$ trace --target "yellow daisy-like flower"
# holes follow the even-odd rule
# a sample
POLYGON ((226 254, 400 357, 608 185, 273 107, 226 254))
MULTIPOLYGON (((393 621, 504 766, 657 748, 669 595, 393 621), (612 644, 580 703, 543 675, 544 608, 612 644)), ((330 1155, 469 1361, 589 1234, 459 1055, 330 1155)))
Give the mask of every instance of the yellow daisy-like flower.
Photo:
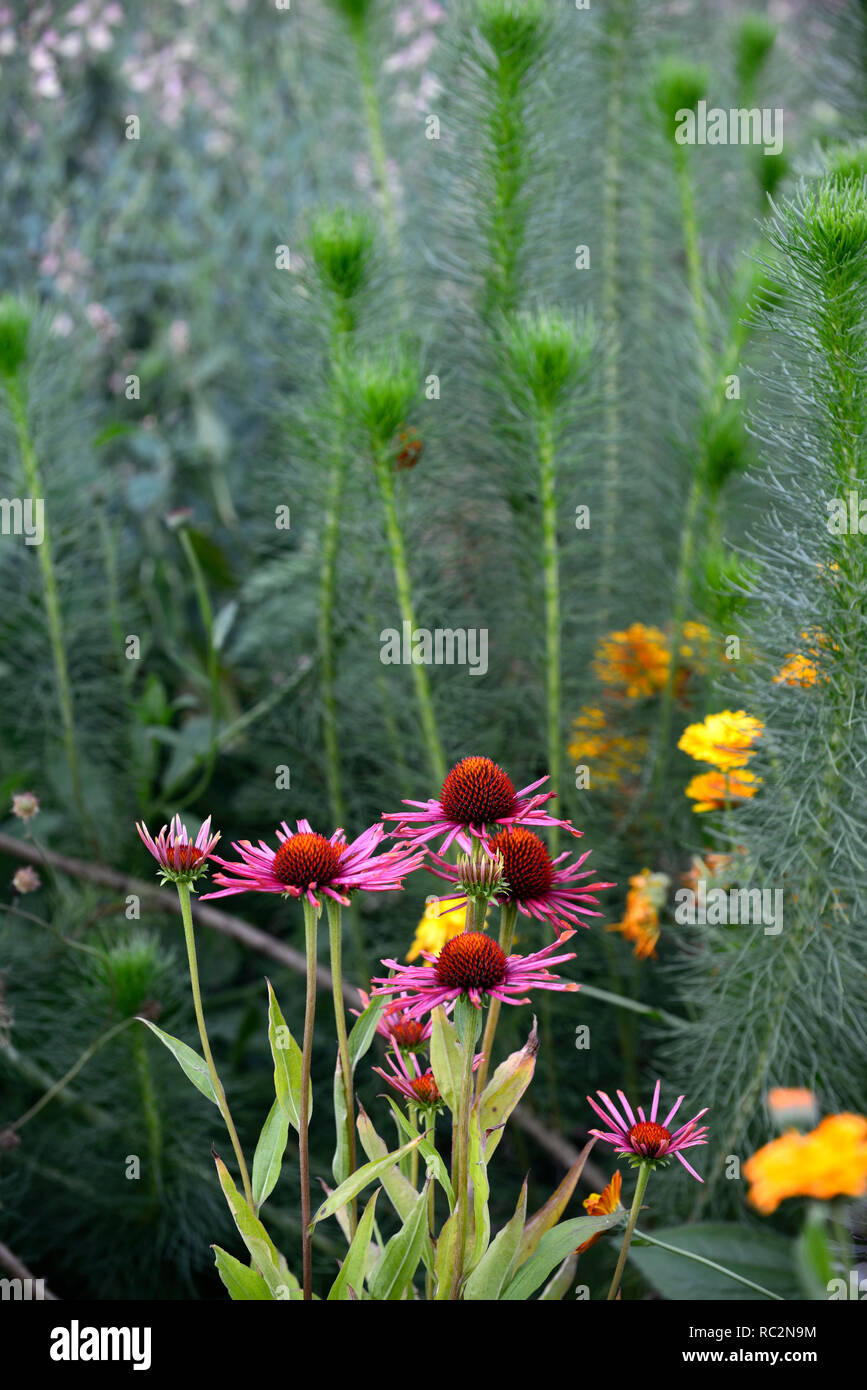
POLYGON ((423 950, 438 955, 447 941, 462 931, 466 922, 466 909, 463 905, 457 908, 448 908, 436 899, 427 904, 423 915, 417 926, 414 940, 406 958, 409 963, 419 957, 423 950))
POLYGON ((648 868, 630 877, 623 920, 607 926, 606 931, 618 932, 634 944, 634 954, 638 959, 655 958, 656 954, 655 948, 660 934, 659 921, 659 910, 664 904, 670 882, 669 876, 662 873, 652 873, 648 868))
POLYGON ((827 1116, 816 1129, 807 1134, 790 1131, 764 1146, 743 1165, 743 1174, 751 1185, 747 1200, 763 1214, 772 1214, 787 1197, 805 1196, 826 1200, 839 1196, 861 1196, 867 1189, 867 1117, 850 1113, 827 1116))
POLYGON ((714 771, 697 775, 690 781, 685 790, 685 794, 697 803, 692 810, 697 813, 720 810, 726 806, 747 800, 753 797, 762 779, 747 771, 730 772, 727 776, 720 772, 714 771))
POLYGON ((678 744, 679 748, 697 760, 710 763, 722 771, 745 766, 753 752, 756 739, 761 737, 765 725, 761 721, 742 710, 736 711, 725 710, 718 713, 708 715, 703 722, 690 725, 685 729, 678 744))
POLYGON ((594 665, 597 676, 604 685, 633 699, 652 696, 663 690, 668 682, 670 655, 665 634, 658 628, 634 622, 628 629, 609 633, 598 645, 594 665))
MULTIPOLYGON (((622 1176, 618 1169, 601 1194, 593 1193, 583 1200, 583 1205, 589 1216, 606 1215, 616 1212, 621 1206, 621 1198, 622 1176)), ((580 1254, 592 1247, 601 1237, 601 1233, 597 1233, 579 1246, 575 1253, 580 1254)))
POLYGON ((585 763, 591 767, 593 780, 597 784, 614 785, 638 776, 647 750, 647 737, 626 737, 612 731, 608 726, 603 710, 594 706, 584 706, 573 722, 572 739, 568 746, 568 754, 577 763, 585 763))
POLYGON ((815 685, 819 678, 819 671, 816 663, 812 658, 800 653, 789 653, 786 657, 784 663, 779 672, 774 678, 773 683, 778 684, 783 683, 793 687, 808 688, 815 685))

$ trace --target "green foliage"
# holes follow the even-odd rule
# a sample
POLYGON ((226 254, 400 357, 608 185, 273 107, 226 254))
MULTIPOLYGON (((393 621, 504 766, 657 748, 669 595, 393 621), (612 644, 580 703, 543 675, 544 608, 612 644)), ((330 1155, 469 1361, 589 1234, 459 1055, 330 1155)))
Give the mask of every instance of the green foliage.
POLYGON ((7 293, 0 298, 0 376, 10 381, 17 376, 27 359, 28 341, 31 325, 32 315, 27 303, 7 293))
POLYGON ((653 82, 653 95, 656 106, 662 119, 665 132, 671 135, 679 111, 695 110, 699 101, 707 95, 710 74, 706 65, 694 63, 684 59, 672 56, 665 59, 658 65, 653 82))
POLYGON ((587 366, 597 340, 592 320, 570 319, 557 309, 541 309, 515 316, 505 324, 503 335, 504 347, 518 385, 530 394, 537 408, 551 409, 575 383, 587 366))
POLYGON ((368 216, 341 208, 320 210, 312 221, 309 233, 310 252, 317 271, 325 287, 341 301, 348 301, 357 296, 367 279, 374 238, 374 228, 368 216))
POLYGON ((343 377, 342 386, 347 412, 356 418, 376 451, 391 445, 400 427, 407 422, 420 390, 418 366, 410 354, 398 348, 360 356, 348 366, 343 377))
POLYGON ((736 76, 743 90, 750 91, 756 79, 766 62, 776 42, 778 27, 774 21, 760 12, 749 12, 740 17, 734 38, 736 76))

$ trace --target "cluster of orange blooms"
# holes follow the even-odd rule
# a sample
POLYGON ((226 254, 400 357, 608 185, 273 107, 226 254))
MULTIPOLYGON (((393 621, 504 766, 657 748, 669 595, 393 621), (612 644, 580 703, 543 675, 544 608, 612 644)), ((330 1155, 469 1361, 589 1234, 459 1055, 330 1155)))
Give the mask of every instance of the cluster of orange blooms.
POLYGON ((703 722, 688 725, 677 746, 698 761, 710 763, 715 770, 696 775, 687 786, 686 795, 696 801, 695 812, 703 812, 720 809, 753 797, 761 780, 745 768, 755 749, 756 740, 761 737, 764 727, 761 721, 743 711, 724 710, 707 716, 703 722))

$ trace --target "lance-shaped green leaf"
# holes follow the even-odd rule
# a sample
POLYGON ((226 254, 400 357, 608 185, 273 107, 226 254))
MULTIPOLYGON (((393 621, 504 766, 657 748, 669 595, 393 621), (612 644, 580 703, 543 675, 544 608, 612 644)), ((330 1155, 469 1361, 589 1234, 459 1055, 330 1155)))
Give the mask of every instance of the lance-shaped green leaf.
MULTIPOLYGON (((379 1179, 395 1210, 402 1221, 406 1220, 415 1202, 417 1194, 411 1183, 394 1165, 383 1169, 379 1179)), ((357 1128, 362 1145, 367 1156, 371 1161, 382 1159, 388 1154, 388 1147, 377 1132, 363 1106, 359 1104, 359 1114, 357 1122, 357 1128)))
POLYGON ((575 1162, 550 1198, 526 1223, 515 1264, 517 1270, 535 1251, 543 1235, 556 1225, 568 1205, 590 1152, 596 1142, 595 1138, 591 1138, 575 1162))
POLYGON ((302 1299, 303 1295, 297 1280, 290 1272, 284 1258, 277 1250, 261 1221, 254 1215, 243 1196, 238 1191, 223 1161, 214 1154, 220 1183, 239 1233, 258 1270, 264 1279, 272 1298, 291 1301, 302 1299))
POLYGON ((534 1254, 524 1263, 501 1295, 503 1300, 526 1300, 548 1277, 572 1251, 592 1236, 613 1229, 625 1219, 626 1213, 622 1210, 608 1215, 579 1217, 563 1223, 543 1235, 534 1254))
POLYGON ((575 1281, 578 1256, 574 1252, 565 1258, 553 1276, 539 1296, 539 1301, 561 1301, 569 1291, 575 1281))
POLYGON ((213 1245, 216 1266, 220 1277, 230 1296, 233 1301, 272 1301, 272 1296, 264 1279, 256 1270, 243 1263, 217 1245, 213 1245))
MULTIPOLYGON (((300 1125, 302 1056, 301 1050, 287 1026, 276 999, 270 980, 268 980, 269 1003, 268 1020, 269 1041, 274 1062, 274 1079, 276 1096, 289 1121, 297 1131, 300 1125)), ((312 1091, 311 1087, 308 1120, 312 1111, 312 1091)))
POLYGON ((482 1134, 492 1130, 487 1145, 487 1157, 488 1163, 501 1138, 505 1123, 529 1085, 534 1073, 536 1056, 539 1048, 536 1021, 534 1017, 533 1027, 527 1042, 521 1050, 510 1055, 497 1069, 485 1088, 479 1100, 479 1118, 482 1134))
MULTIPOLYGON (((400 1148, 360 1167, 333 1192, 329 1195, 314 1216, 310 1224, 310 1231, 320 1221, 336 1213, 339 1209, 347 1204, 371 1182, 383 1175, 405 1155, 411 1153, 420 1143, 421 1135, 400 1148)), ((415 1190, 411 1190, 415 1198, 415 1190)))
POLYGON ((464 1272, 469 1274, 477 1267, 488 1248, 490 1236, 490 1221, 488 1205, 490 1190, 487 1172, 485 1141, 480 1129, 476 1107, 470 1113, 468 1160, 468 1177, 472 1187, 473 1232, 471 1248, 465 1252, 464 1272))
POLYGON ((263 1126, 254 1155, 252 1178, 253 1196, 257 1211, 273 1190, 278 1180, 288 1139, 289 1120, 276 1099, 263 1126))
MULTIPOLYGON (((447 1196, 450 1210, 454 1209, 454 1193, 446 1164, 432 1142, 425 1136, 419 1146, 419 1152, 426 1162, 428 1173, 436 1177, 447 1196)), ((400 1131, 409 1139, 416 1137, 417 1132, 391 1096, 387 1096, 388 1100, 400 1131)))
POLYGON ((351 1066, 354 1071, 358 1063, 368 1051, 376 1034, 376 1027, 385 1001, 383 997, 379 996, 373 998, 357 1019, 348 1037, 348 1048, 351 1066))
POLYGON ((401 1229, 388 1241, 382 1258, 371 1281, 370 1290, 372 1298, 377 1301, 398 1301, 412 1280, 419 1263, 425 1245, 428 1241, 427 1220, 428 1195, 431 1180, 429 1178, 417 1198, 412 1211, 401 1229))
POLYGON ((525 1179, 514 1215, 490 1245, 479 1264, 464 1284, 463 1297, 466 1301, 498 1301, 512 1274, 526 1215, 527 1183, 525 1179))
POLYGON ((219 1102, 205 1060, 186 1044, 163 1031, 147 1019, 142 1018, 138 1020, 143 1022, 175 1057, 184 1072, 197 1089, 213 1103, 219 1107, 219 1102))
POLYGON ((463 1054, 456 1030, 449 1020, 442 1006, 438 1006, 432 1013, 432 1033, 430 1041, 430 1055, 431 1065, 440 1095, 453 1114, 457 1113, 463 1074, 463 1054))
POLYGON ((353 1290, 357 1295, 363 1287, 374 1220, 376 1202, 379 1194, 382 1189, 378 1187, 368 1202, 339 1273, 327 1296, 328 1301, 349 1301, 353 1290))
POLYGON ((455 1210, 444 1224, 437 1239, 434 1262, 435 1285, 434 1300, 439 1301, 449 1300, 455 1271, 459 1213, 455 1210))

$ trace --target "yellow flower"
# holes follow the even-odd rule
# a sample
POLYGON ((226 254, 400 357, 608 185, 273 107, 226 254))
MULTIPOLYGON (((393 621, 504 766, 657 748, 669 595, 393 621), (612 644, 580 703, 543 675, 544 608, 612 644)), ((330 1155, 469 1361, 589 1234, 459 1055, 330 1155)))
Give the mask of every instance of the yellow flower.
POLYGON ((694 671, 702 672, 706 670, 710 647, 711 637, 710 629, 705 624, 689 621, 683 624, 679 652, 680 657, 689 662, 694 671))
POLYGON ((585 763, 590 766, 595 784, 614 785, 639 774, 646 751, 647 741, 643 736, 628 738, 608 729, 604 712, 596 706, 584 706, 573 722, 573 736, 568 748, 569 756, 577 763, 585 763))
MULTIPOLYGON (((621 1207, 620 1199, 622 1182, 622 1174, 617 1170, 601 1194, 593 1193, 583 1200, 583 1206, 590 1216, 613 1214, 621 1207)), ((601 1233, 597 1233, 579 1246, 575 1253, 580 1254, 592 1247, 601 1237, 601 1233)))
POLYGON ((818 667, 813 659, 800 653, 788 653, 780 671, 774 678, 773 683, 777 684, 782 683, 795 687, 808 688, 816 684, 819 677, 818 667))
POLYGON ((685 790, 686 795, 697 802, 693 809, 697 813, 723 809, 727 805, 752 798, 762 781, 749 771, 732 772, 727 775, 716 771, 697 775, 690 781, 685 790))
POLYGON ((406 959, 410 963, 421 955, 422 950, 439 955, 446 942, 463 930, 466 922, 466 908, 462 906, 457 908, 448 908, 438 900, 434 899, 427 904, 423 915, 417 926, 415 937, 406 959))
POLYGON ((867 1117, 848 1113, 826 1117, 816 1129, 805 1135, 790 1131, 764 1146, 744 1164, 743 1173, 751 1185, 747 1200, 763 1214, 773 1213, 784 1199, 797 1196, 830 1199, 837 1196, 861 1196, 867 1189, 867 1117))
POLYGON ((697 760, 710 763, 721 770, 744 767, 754 751, 753 745, 763 732, 764 726, 761 721, 743 711, 725 711, 708 715, 702 723, 688 725, 677 746, 697 760))
POLYGON ((669 876, 662 873, 653 874, 648 868, 630 878, 623 920, 606 927, 606 931, 620 932, 627 940, 634 942, 634 955, 639 959, 656 958, 655 948, 660 934, 659 921, 659 910, 664 904, 670 882, 669 876))
POLYGON ((651 696, 664 689, 668 681, 670 655, 665 635, 660 629, 634 622, 628 629, 609 633, 598 645, 594 665, 597 676, 604 685, 634 699, 651 696))

